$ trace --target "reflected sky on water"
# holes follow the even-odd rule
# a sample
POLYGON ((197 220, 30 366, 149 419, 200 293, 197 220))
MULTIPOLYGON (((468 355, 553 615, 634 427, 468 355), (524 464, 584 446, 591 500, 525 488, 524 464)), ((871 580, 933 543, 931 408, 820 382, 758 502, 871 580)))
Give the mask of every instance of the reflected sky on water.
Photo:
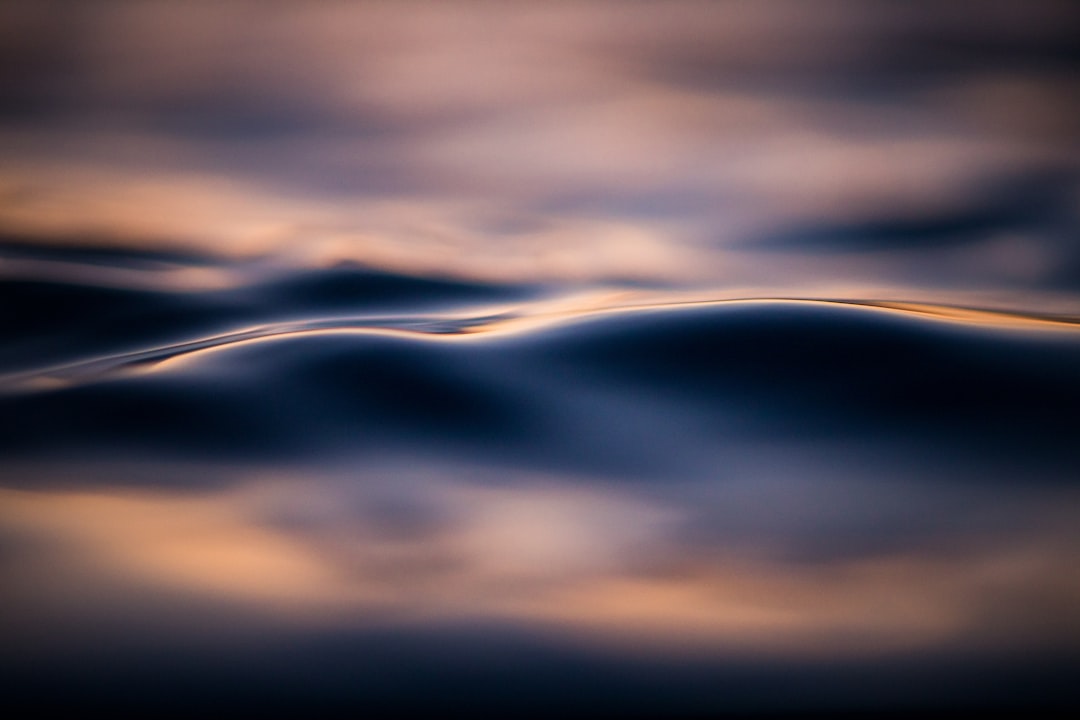
POLYGON ((0 662, 11 701, 68 710, 354 712, 567 713, 1056 707, 1076 704, 1080 648, 1080 444, 1080 154, 1080 16, 1068 2, 902 3, 877 2, 261 3, 0 2, 0 662))

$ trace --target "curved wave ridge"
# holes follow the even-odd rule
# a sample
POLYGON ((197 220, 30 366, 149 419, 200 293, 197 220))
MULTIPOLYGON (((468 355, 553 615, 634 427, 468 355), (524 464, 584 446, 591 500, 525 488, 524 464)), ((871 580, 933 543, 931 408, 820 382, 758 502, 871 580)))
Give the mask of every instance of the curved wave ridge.
POLYGON ((5 351, 0 355, 0 406, 12 422, 0 441, 0 453, 10 458, 109 455, 309 462, 310 458, 426 452, 634 478, 699 472, 722 461, 726 448, 743 442, 857 440, 915 444, 1011 467, 1036 468, 1035 475, 1053 479, 1080 459, 1073 440, 1075 408, 1080 407, 1080 330, 1071 321, 911 303, 760 298, 719 300, 627 292, 560 293, 538 288, 401 277, 357 267, 279 273, 222 288, 176 291, 21 278, 0 283, 3 304, 21 309, 2 318, 5 351))

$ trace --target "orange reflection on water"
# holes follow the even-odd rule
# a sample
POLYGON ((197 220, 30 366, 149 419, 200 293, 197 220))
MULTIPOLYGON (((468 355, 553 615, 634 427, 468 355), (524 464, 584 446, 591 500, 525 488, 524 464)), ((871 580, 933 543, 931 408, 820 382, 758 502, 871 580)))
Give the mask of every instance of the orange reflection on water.
POLYGON ((1017 543, 986 539, 951 554, 912 550, 875 557, 798 565, 724 547, 688 549, 672 542, 679 512, 613 491, 588 491, 561 484, 500 488, 452 484, 429 488, 428 498, 437 498, 445 521, 423 531, 395 529, 373 516, 342 515, 334 502, 301 484, 274 482, 203 494, 3 490, 0 494, 0 528, 23 541, 16 548, 23 556, 7 576, 15 590, 5 602, 8 625, 48 636, 49 611, 69 616, 80 603, 80 585, 90 573, 97 593, 111 598, 105 613, 125 613, 142 587, 214 602, 218 614, 263 618, 263 622, 338 627, 494 618, 595 644, 623 648, 760 655, 861 656, 964 642, 1005 647, 1080 642, 1078 629, 1064 617, 1034 617, 1033 613, 1058 613, 1080 600, 1080 575, 1075 568, 1080 538, 1057 527, 1017 543), (281 511, 306 517, 299 525, 271 521, 281 511))

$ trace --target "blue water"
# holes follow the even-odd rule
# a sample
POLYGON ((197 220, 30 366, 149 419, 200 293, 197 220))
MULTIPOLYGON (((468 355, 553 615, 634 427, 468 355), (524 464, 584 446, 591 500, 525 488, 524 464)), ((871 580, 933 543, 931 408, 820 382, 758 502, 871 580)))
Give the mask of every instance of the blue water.
POLYGON ((881 300, 715 297, 661 288, 495 284, 395 275, 352 264, 320 269, 220 263, 208 259, 40 247, 7 249, 24 266, 0 280, 0 439, 5 641, 0 650, 8 696, 28 702, 62 684, 72 702, 122 707, 342 709, 425 710, 446 705, 473 712, 991 707, 1076 701, 1079 486, 1080 331, 1072 319, 881 300), (218 273, 215 283, 170 288, 168 277, 202 268, 218 273))
POLYGON ((0 714, 4 717, 577 717, 1036 712, 1080 708, 1080 4, 1059 0, 895 3, 888 0, 590 2, 141 2, 0 0, 0 714))

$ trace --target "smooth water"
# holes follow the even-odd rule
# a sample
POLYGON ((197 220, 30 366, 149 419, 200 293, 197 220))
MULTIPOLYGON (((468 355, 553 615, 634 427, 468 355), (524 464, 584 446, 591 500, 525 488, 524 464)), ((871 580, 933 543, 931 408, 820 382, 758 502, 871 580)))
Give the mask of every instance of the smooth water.
POLYGON ((4 662, 8 692, 27 701, 60 682, 78 700, 127 703, 331 705, 354 702, 398 709, 451 703, 479 710, 592 706, 611 709, 845 707, 941 704, 1024 702, 1038 693, 1069 698, 1077 647, 1080 539, 1076 408, 1080 407, 1080 330, 1071 320, 898 303, 779 299, 665 299, 665 292, 465 283, 392 275, 352 265, 322 270, 219 268, 232 281, 206 289, 162 289, 152 274, 199 269, 182 258, 163 269, 131 255, 87 258, 57 247, 38 256, 36 271, 3 279, 4 307, 1 395, 4 662), (77 266, 79 282, 45 271, 77 266))
POLYGON ((1080 701, 1080 12, 1068 1, 715 0, 535 2, 215 2, 0 0, 0 715, 141 717, 646 716, 783 713, 1076 710, 1080 701))

